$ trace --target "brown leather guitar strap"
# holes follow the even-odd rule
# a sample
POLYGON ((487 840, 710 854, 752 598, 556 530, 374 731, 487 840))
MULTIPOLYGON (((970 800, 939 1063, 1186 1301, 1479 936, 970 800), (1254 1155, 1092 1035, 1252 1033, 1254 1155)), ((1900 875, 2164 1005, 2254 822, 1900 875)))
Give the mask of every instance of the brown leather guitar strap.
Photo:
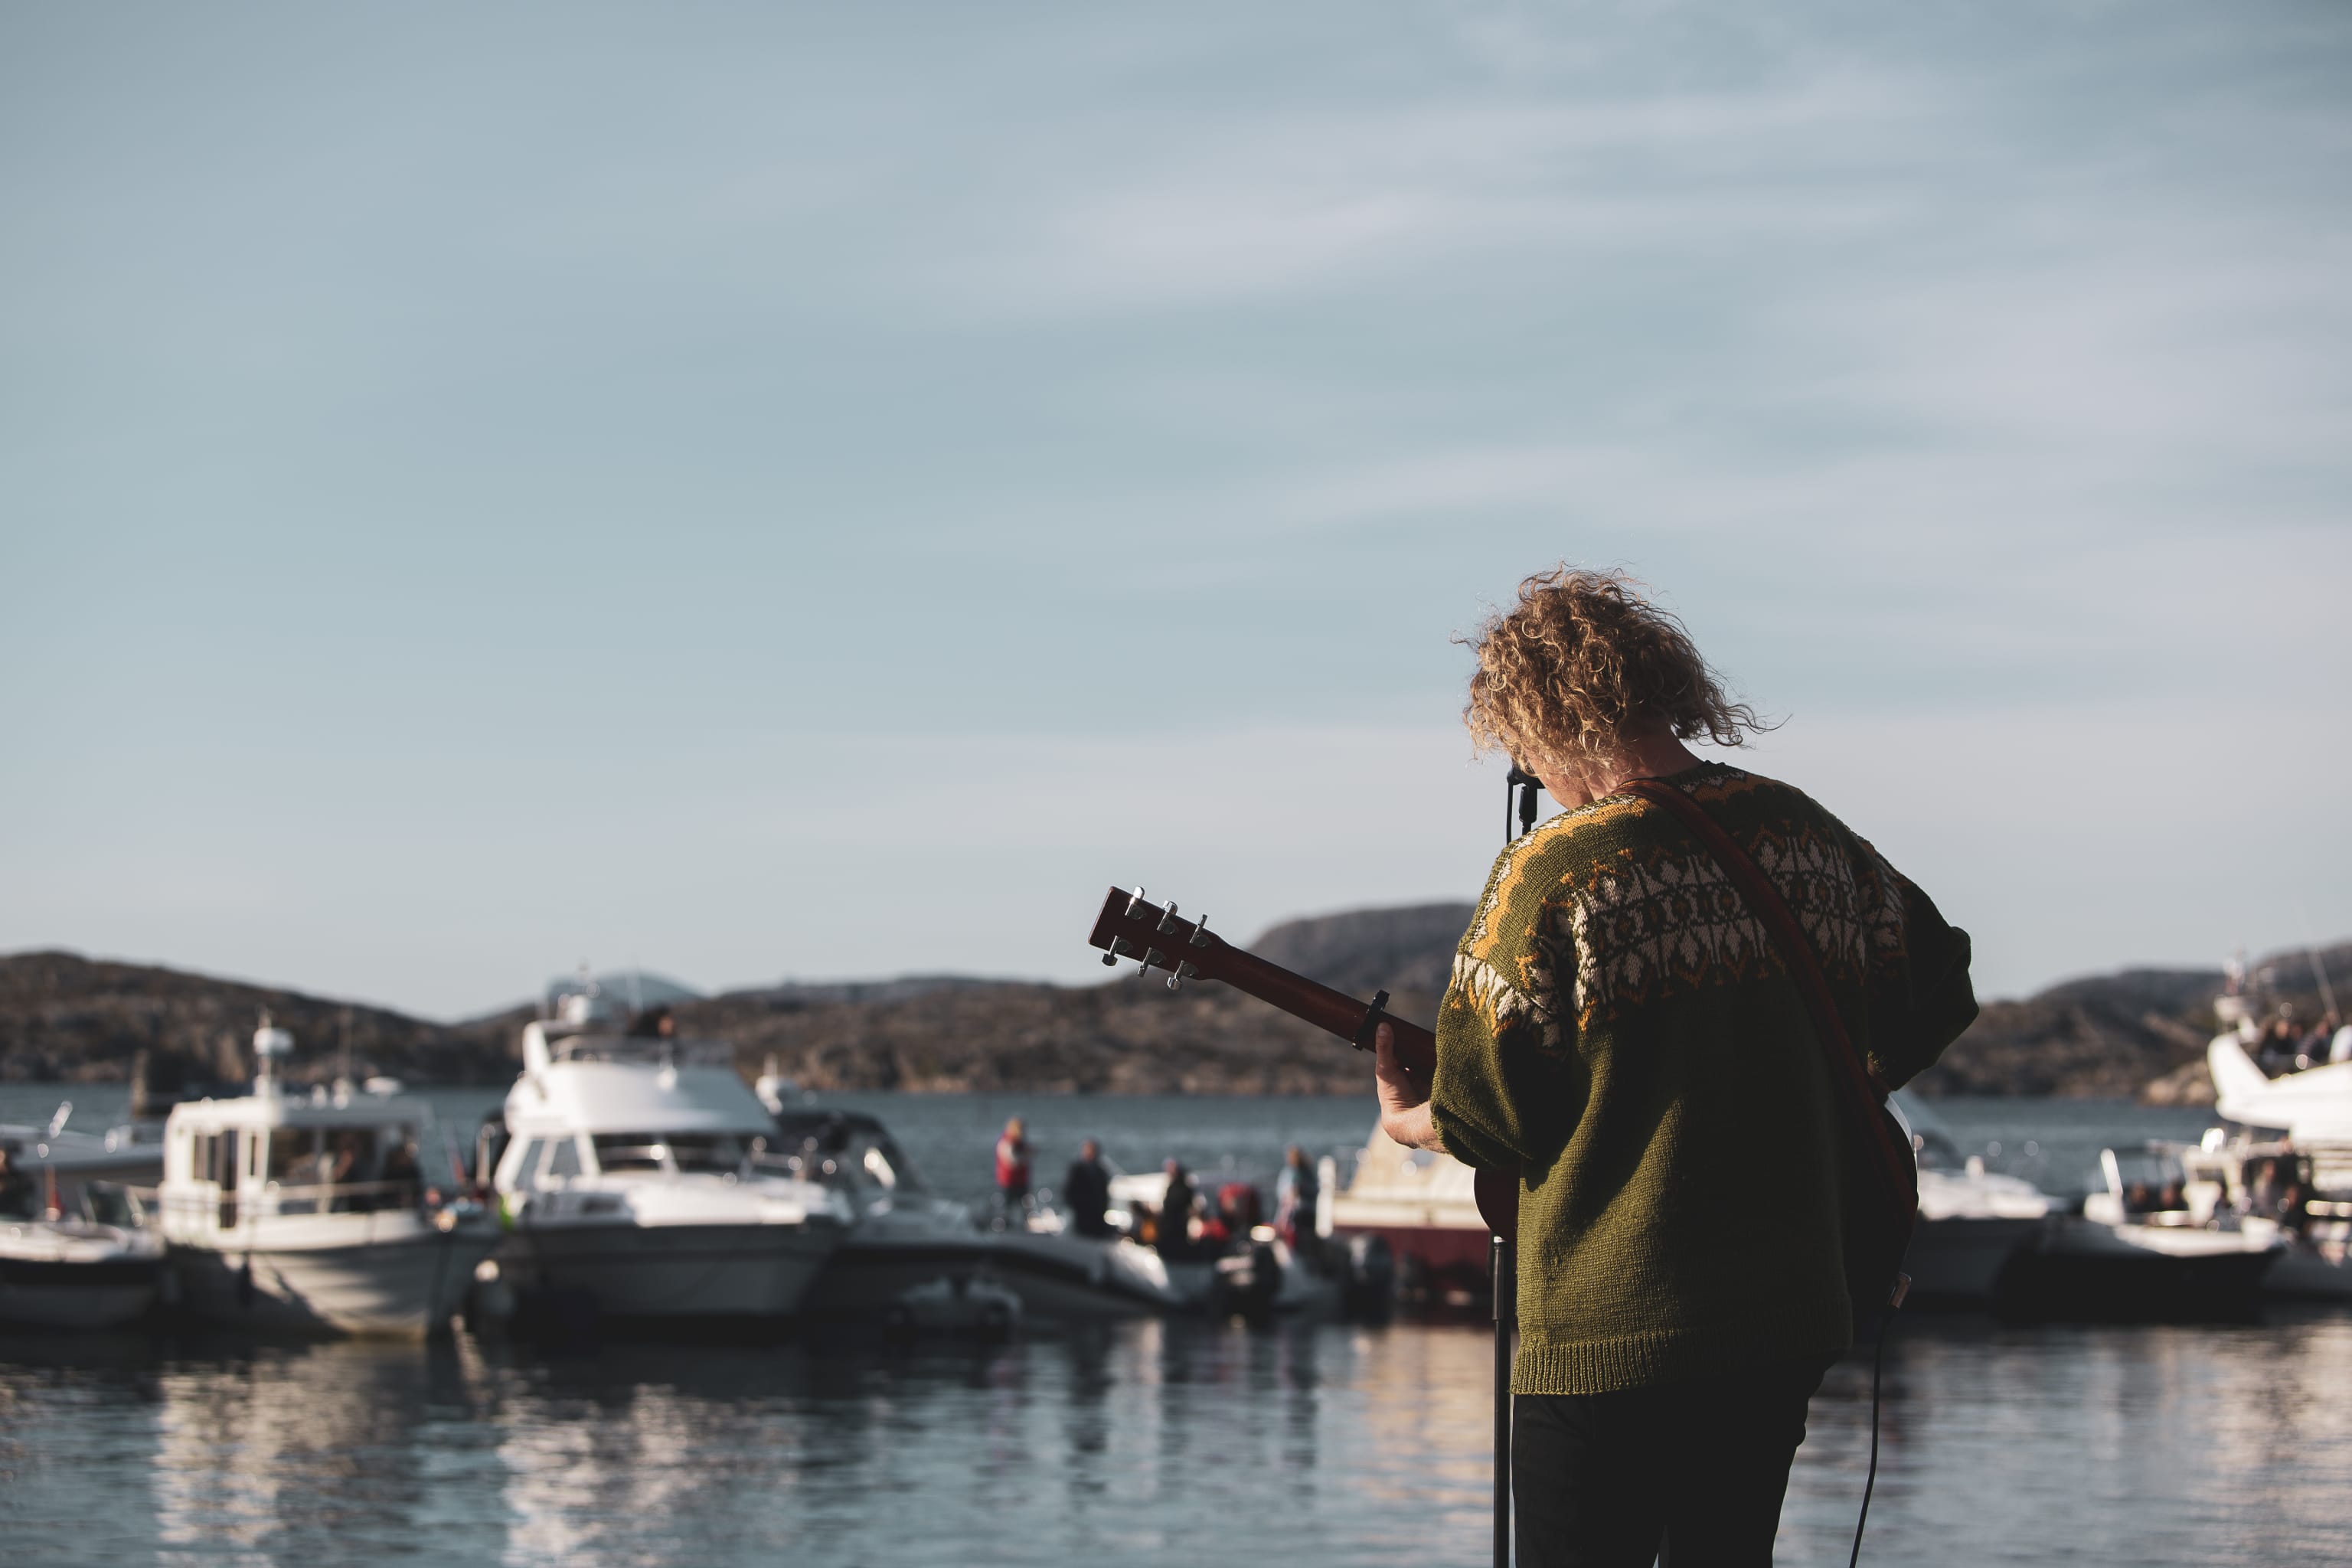
POLYGON ((1859 1149, 1868 1151, 1885 1199, 1903 1235, 1908 1236, 1916 1217, 1909 1152, 1897 1149, 1895 1126, 1884 1110, 1885 1095, 1850 1037, 1817 956, 1791 909, 1753 858, 1685 791, 1654 778, 1625 782, 1621 788, 1675 814, 1707 848, 1770 937, 1806 1005, 1859 1149))

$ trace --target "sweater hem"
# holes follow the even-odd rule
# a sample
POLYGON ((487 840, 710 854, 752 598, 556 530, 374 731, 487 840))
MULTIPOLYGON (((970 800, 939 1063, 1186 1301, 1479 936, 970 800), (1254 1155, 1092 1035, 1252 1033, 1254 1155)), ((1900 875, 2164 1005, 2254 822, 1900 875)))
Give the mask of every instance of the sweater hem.
POLYGON ((1538 1330, 1524 1333, 1513 1363, 1513 1394, 1558 1395, 1600 1394, 1721 1375, 1774 1363, 1839 1355, 1851 1344, 1850 1313, 1841 1305, 1809 1320, 1769 1326, 1714 1324, 1601 1339, 1556 1341, 1538 1330))

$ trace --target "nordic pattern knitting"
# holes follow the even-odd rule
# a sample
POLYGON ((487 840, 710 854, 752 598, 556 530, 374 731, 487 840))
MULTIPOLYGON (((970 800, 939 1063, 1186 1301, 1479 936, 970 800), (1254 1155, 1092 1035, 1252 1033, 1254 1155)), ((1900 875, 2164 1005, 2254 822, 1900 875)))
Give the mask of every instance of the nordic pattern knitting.
MULTIPOLYGON (((1563 813, 1516 841, 1497 860, 1458 952, 1440 1016, 1433 1110, 1448 1148, 1475 1165, 1522 1165, 1521 1351, 1516 1382, 1525 1393, 1596 1392, 1756 1359, 1834 1352, 1850 1332, 1841 1274, 1834 1120, 1819 1043, 1774 944, 1709 854, 1670 813, 1628 795, 1563 813), (1777 1194, 1770 1208, 1755 1203, 1759 1182, 1777 1194)), ((1799 790, 1712 763, 1673 777, 1748 851, 1799 916, 1855 1043, 1891 1086, 1916 1075, 1974 1017, 1967 939, 1870 846, 1799 790)))

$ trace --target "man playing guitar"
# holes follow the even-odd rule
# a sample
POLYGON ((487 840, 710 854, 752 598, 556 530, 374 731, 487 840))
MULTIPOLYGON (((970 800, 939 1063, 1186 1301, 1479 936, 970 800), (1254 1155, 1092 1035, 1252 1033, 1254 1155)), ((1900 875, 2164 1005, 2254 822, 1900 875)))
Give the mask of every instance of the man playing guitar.
POLYGON ((1479 1170, 1517 1172, 1518 1319, 1512 1468, 1522 1564, 1767 1564, 1810 1397, 1884 1293, 1852 1286, 1860 1089, 1879 1099, 1934 1060, 1975 1016, 1968 939, 1865 841, 1795 788, 1692 754, 1686 739, 1738 746, 1759 721, 1729 700, 1679 625, 1620 575, 1559 569, 1522 583, 1516 605, 1481 628, 1465 719, 1480 743, 1506 749, 1566 810, 1511 844, 1496 863, 1458 952, 1437 1025, 1433 1071, 1400 1060, 1401 1032, 1378 1025, 1376 1074, 1383 1129, 1401 1144, 1445 1152, 1479 1170))

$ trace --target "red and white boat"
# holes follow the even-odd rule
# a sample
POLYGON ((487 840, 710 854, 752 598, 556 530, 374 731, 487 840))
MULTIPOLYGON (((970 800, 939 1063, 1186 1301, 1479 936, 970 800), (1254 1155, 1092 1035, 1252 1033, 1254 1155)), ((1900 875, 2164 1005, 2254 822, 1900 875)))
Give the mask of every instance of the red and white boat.
POLYGON ((1391 1253, 1400 1289, 1407 1295, 1475 1297, 1488 1288, 1490 1230, 1479 1214, 1475 1196, 1473 1170, 1447 1154, 1402 1147, 1374 1126, 1346 1188, 1329 1198, 1331 1233, 1339 1237, 1377 1238, 1391 1253))

